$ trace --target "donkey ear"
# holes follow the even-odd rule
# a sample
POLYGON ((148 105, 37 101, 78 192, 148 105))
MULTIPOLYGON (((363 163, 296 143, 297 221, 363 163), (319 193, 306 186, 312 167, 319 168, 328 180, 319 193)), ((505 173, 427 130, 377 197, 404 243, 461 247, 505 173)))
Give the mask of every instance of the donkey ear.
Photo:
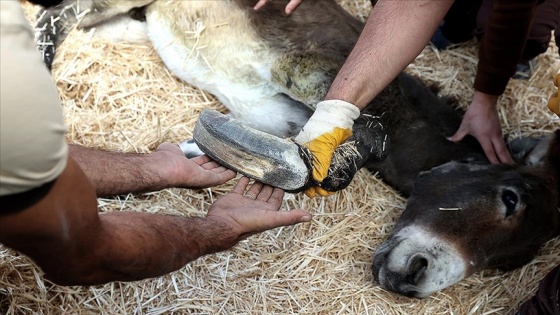
POLYGON ((549 164, 549 162, 557 162, 549 159, 554 157, 558 158, 558 152, 559 134, 560 130, 556 131, 544 137, 540 138, 535 138, 536 142, 532 148, 528 148, 524 156, 521 160, 521 164, 528 165, 542 165, 549 164), (554 151, 556 150, 556 156, 554 151))

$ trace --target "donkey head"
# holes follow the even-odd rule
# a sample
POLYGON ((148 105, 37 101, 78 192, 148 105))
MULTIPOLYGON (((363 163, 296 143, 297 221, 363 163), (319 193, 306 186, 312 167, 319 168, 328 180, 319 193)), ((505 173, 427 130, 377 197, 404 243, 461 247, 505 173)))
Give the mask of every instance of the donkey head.
POLYGON ((403 214, 398 221, 390 238, 379 246, 374 257, 373 272, 382 287, 409 296, 422 298, 447 287, 480 270, 490 268, 512 269, 523 265, 533 258, 542 244, 560 233, 559 191, 560 149, 560 129, 549 139, 548 153, 541 158, 542 162, 530 166, 486 165, 452 162, 447 163, 422 174, 416 183, 403 214))

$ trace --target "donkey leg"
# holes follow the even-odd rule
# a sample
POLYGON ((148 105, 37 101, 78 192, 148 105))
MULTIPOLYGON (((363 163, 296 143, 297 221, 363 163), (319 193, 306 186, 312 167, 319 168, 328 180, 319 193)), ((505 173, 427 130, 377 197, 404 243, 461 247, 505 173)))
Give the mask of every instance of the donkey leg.
MULTIPOLYGON (((330 191, 336 191, 346 188, 350 183, 356 172, 368 162, 379 161, 383 160, 387 153, 388 136, 380 117, 363 114, 355 123, 353 130, 353 136, 344 144, 338 147, 333 156, 327 177, 319 185, 323 188, 330 191)), ((324 55, 316 54, 307 54, 303 55, 291 54, 279 58, 272 67, 272 82, 278 85, 280 89, 292 98, 312 107, 323 99, 341 64, 338 60, 324 55)))
POLYGON ((334 153, 329 170, 328 175, 320 185, 323 188, 330 191, 336 191, 344 189, 349 185, 357 171, 363 167, 369 162, 380 161, 384 160, 387 155, 389 142, 387 131, 381 121, 381 117, 373 116, 366 114, 362 114, 356 121, 353 128, 353 135, 348 141, 337 148, 334 153))
MULTIPOLYGON (((204 152, 217 161, 227 167, 264 183, 293 192, 297 192, 312 186, 318 185, 310 175, 310 156, 307 150, 293 141, 274 136, 247 127, 239 121, 215 111, 205 110, 197 122, 193 134, 196 142, 204 152)), ((335 150, 332 164, 327 177, 319 186, 331 191, 340 190, 348 186, 355 174, 365 163, 374 159, 383 159, 386 151, 376 151, 371 148, 385 148, 386 133, 378 117, 363 116, 355 123, 353 139, 335 150)))
POLYGON ((104 22, 120 14, 126 13, 135 8, 143 7, 151 3, 156 0, 66 0, 58 5, 48 9, 40 10, 37 16, 36 29, 38 33, 37 40, 37 45, 43 56, 43 59, 48 68, 51 69, 57 47, 62 43, 65 38, 76 25, 81 28, 87 28, 104 22))
POLYGON ((191 139, 183 141, 179 143, 179 146, 183 153, 187 158, 191 158, 205 154, 198 146, 192 138, 191 139))
POLYGON ((301 102, 314 109, 314 107, 318 102, 322 101, 338 70, 342 64, 342 61, 320 54, 308 53, 310 54, 286 54, 277 59, 271 68, 272 84, 276 85, 278 89, 297 101, 301 102))
MULTIPOLYGON (((219 93, 215 93, 219 100, 223 100, 230 112, 227 116, 234 118, 238 123, 250 128, 281 138, 288 138, 296 135, 301 129, 313 112, 303 105, 281 94, 263 96, 263 90, 253 93, 246 88, 243 93, 237 97, 228 96, 227 98, 219 93), (251 97, 251 95, 258 95, 258 97, 251 97)), ((179 145, 185 155, 189 158, 204 154, 196 144, 192 138, 179 143, 179 145)), ((224 141, 224 146, 228 143, 224 141)))

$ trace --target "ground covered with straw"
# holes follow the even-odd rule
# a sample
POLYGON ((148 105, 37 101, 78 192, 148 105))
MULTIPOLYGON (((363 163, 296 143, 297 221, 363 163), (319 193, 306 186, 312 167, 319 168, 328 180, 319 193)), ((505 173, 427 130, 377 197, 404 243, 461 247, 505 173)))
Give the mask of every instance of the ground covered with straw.
MULTIPOLYGON (((301 194, 287 195, 283 209, 305 208, 315 215, 311 223, 269 231, 246 239, 230 250, 201 258, 166 276, 132 283, 117 283, 88 287, 62 287, 45 280, 40 270, 26 257, 0 245, 0 314, 362 314, 509 314, 535 292, 539 281, 548 271, 560 263, 560 242, 558 238, 546 243, 536 258, 523 268, 505 273, 495 270, 483 271, 423 300, 403 297, 381 289, 372 278, 371 267, 373 251, 387 237, 407 201, 372 174, 362 169, 347 189, 327 198, 310 199, 301 194)), ((72 33, 58 52, 53 75, 59 89, 68 128, 67 141, 90 147, 131 152, 148 152, 164 141, 177 142, 191 137, 198 113, 204 108, 225 109, 215 98, 174 78, 149 45, 115 44, 80 31, 72 33)), ((560 120, 546 109, 547 98, 553 93, 552 77, 560 70, 558 51, 552 44, 547 53, 539 57, 534 75, 528 80, 512 80, 500 101, 499 108, 504 130, 513 137, 521 135, 540 135, 560 126, 560 120)), ((407 70, 441 86, 443 94, 457 97, 462 107, 469 105, 477 60, 477 43, 472 41, 441 53, 428 46, 407 70)), ((203 216, 213 201, 233 187, 234 181, 222 186, 204 190, 168 189, 158 192, 98 200, 101 213, 126 210, 187 216, 203 216)), ((370 10, 369 0, 339 0, 351 12, 364 19, 370 10)))

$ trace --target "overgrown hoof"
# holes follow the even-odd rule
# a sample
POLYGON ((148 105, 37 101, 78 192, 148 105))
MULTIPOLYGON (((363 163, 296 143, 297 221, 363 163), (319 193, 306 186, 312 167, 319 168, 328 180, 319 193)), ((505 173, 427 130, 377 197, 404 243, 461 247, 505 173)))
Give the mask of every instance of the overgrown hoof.
POLYGON ((193 136, 196 143, 203 152, 219 163, 248 177, 252 178, 266 184, 289 191, 298 191, 307 186, 310 176, 310 169, 305 161, 304 155, 299 145, 290 140, 281 138, 244 126, 229 116, 224 115, 214 110, 205 109, 200 115, 194 130, 193 136))
POLYGON ((201 113, 194 130, 194 141, 203 152, 219 163, 248 177, 252 178, 266 184, 292 192, 298 192, 312 186, 319 186, 330 191, 337 191, 347 187, 358 170, 371 160, 381 160, 385 158, 386 152, 387 135, 379 117, 367 115, 362 115, 356 122, 353 129, 353 137, 346 143, 338 147, 335 151, 330 169, 327 178, 320 184, 314 181, 311 175, 311 156, 307 150, 291 140, 277 137, 242 125, 237 121, 230 117, 213 110, 206 109, 201 113))

